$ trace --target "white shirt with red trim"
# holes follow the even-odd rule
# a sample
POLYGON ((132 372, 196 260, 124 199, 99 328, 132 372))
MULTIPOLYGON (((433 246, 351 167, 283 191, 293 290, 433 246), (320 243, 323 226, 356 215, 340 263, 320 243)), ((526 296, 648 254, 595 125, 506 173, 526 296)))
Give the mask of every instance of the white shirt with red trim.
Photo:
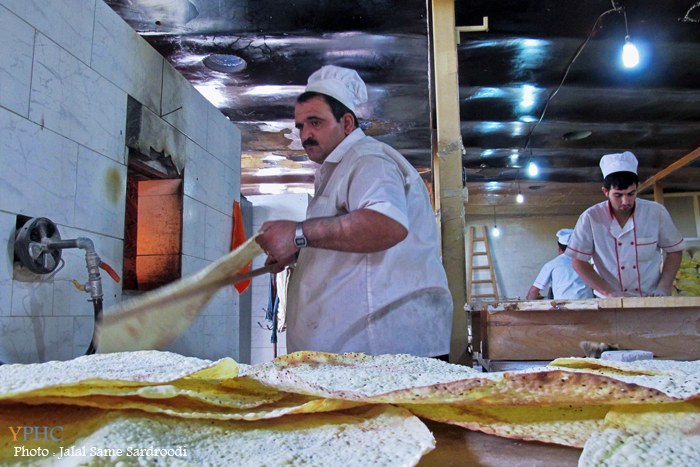
POLYGON ((667 210, 661 205, 655 202, 637 198, 634 212, 622 228, 615 219, 608 201, 601 202, 587 209, 580 217, 570 238, 565 254, 573 258, 586 262, 593 259, 594 268, 607 283, 614 285, 626 296, 646 296, 655 290, 661 277, 662 251, 669 252, 681 251, 685 246, 684 239, 674 224, 667 210))

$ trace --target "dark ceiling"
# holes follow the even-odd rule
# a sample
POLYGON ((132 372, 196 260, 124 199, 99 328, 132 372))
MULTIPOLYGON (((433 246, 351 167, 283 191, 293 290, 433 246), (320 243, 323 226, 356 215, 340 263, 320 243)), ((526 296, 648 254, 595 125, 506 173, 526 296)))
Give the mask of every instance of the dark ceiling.
MULTIPOLYGON (((601 179, 598 162, 602 154, 632 150, 640 160, 640 176, 643 181, 700 146, 700 3, 693 0, 645 0, 624 2, 605 0, 456 0, 455 7, 456 26, 480 25, 488 17, 489 32, 460 32, 458 52, 459 90, 464 173, 471 203, 502 204, 516 185, 526 189, 550 185, 575 194, 576 186, 599 189, 601 179), (629 34, 641 52, 640 66, 630 71, 621 66, 620 55, 625 36, 625 18, 620 7, 625 9, 629 34), (530 160, 541 166, 539 175, 531 179, 523 169, 530 160)), ((430 17, 430 0, 357 0, 349 3, 330 0, 105 0, 121 16, 242 130, 242 193, 251 194, 309 190, 315 164, 307 161, 293 132, 293 100, 302 91, 308 75, 325 63, 355 68, 368 84, 370 100, 360 111, 365 131, 396 147, 429 178, 433 111, 430 17), (233 54, 245 60, 248 66, 238 73, 224 73, 207 68, 202 60, 210 54, 233 54)), ((700 191, 700 161, 695 161, 661 181, 665 191, 700 191)))

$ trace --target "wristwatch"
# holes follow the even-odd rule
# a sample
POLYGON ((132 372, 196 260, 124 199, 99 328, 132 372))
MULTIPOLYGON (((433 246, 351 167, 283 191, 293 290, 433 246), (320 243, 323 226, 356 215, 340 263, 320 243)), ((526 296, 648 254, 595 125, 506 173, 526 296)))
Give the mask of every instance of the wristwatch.
POLYGON ((304 235, 302 227, 303 222, 298 222, 296 226, 295 236, 294 239, 294 243, 297 248, 302 248, 307 247, 308 243, 307 239, 304 235))

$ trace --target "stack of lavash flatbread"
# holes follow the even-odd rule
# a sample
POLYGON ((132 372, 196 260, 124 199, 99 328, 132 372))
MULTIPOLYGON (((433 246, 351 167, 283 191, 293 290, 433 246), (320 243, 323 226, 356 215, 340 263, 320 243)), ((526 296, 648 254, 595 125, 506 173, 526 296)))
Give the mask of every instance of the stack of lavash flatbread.
POLYGON ((65 362, 0 366, 0 465, 391 465, 416 465, 435 445, 435 439, 423 421, 446 423, 507 438, 549 443, 582 448, 579 465, 700 465, 700 362, 640 361, 627 363, 574 358, 554 360, 549 366, 517 371, 486 373, 432 359, 401 355, 370 356, 359 354, 294 353, 257 366, 240 365, 229 358, 211 362, 159 350, 90 355, 65 362))

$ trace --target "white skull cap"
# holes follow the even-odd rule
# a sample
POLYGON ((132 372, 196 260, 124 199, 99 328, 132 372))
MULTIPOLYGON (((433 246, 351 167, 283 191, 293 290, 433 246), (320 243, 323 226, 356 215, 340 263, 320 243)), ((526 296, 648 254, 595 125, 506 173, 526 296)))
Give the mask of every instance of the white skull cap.
POLYGON ((637 174, 638 161, 634 154, 630 151, 626 151, 622 153, 607 154, 603 156, 600 161, 600 166, 604 178, 612 173, 625 171, 626 172, 631 172, 637 174))
POLYGON ((356 113, 356 106, 367 101, 368 98, 366 85, 355 70, 331 65, 327 65, 312 73, 309 77, 305 91, 311 91, 321 93, 332 97, 338 100, 352 111, 356 113))
POLYGON ((564 229, 560 229, 556 234, 558 243, 562 244, 563 245, 568 245, 569 240, 572 233, 573 233, 573 229, 566 228, 564 229))

